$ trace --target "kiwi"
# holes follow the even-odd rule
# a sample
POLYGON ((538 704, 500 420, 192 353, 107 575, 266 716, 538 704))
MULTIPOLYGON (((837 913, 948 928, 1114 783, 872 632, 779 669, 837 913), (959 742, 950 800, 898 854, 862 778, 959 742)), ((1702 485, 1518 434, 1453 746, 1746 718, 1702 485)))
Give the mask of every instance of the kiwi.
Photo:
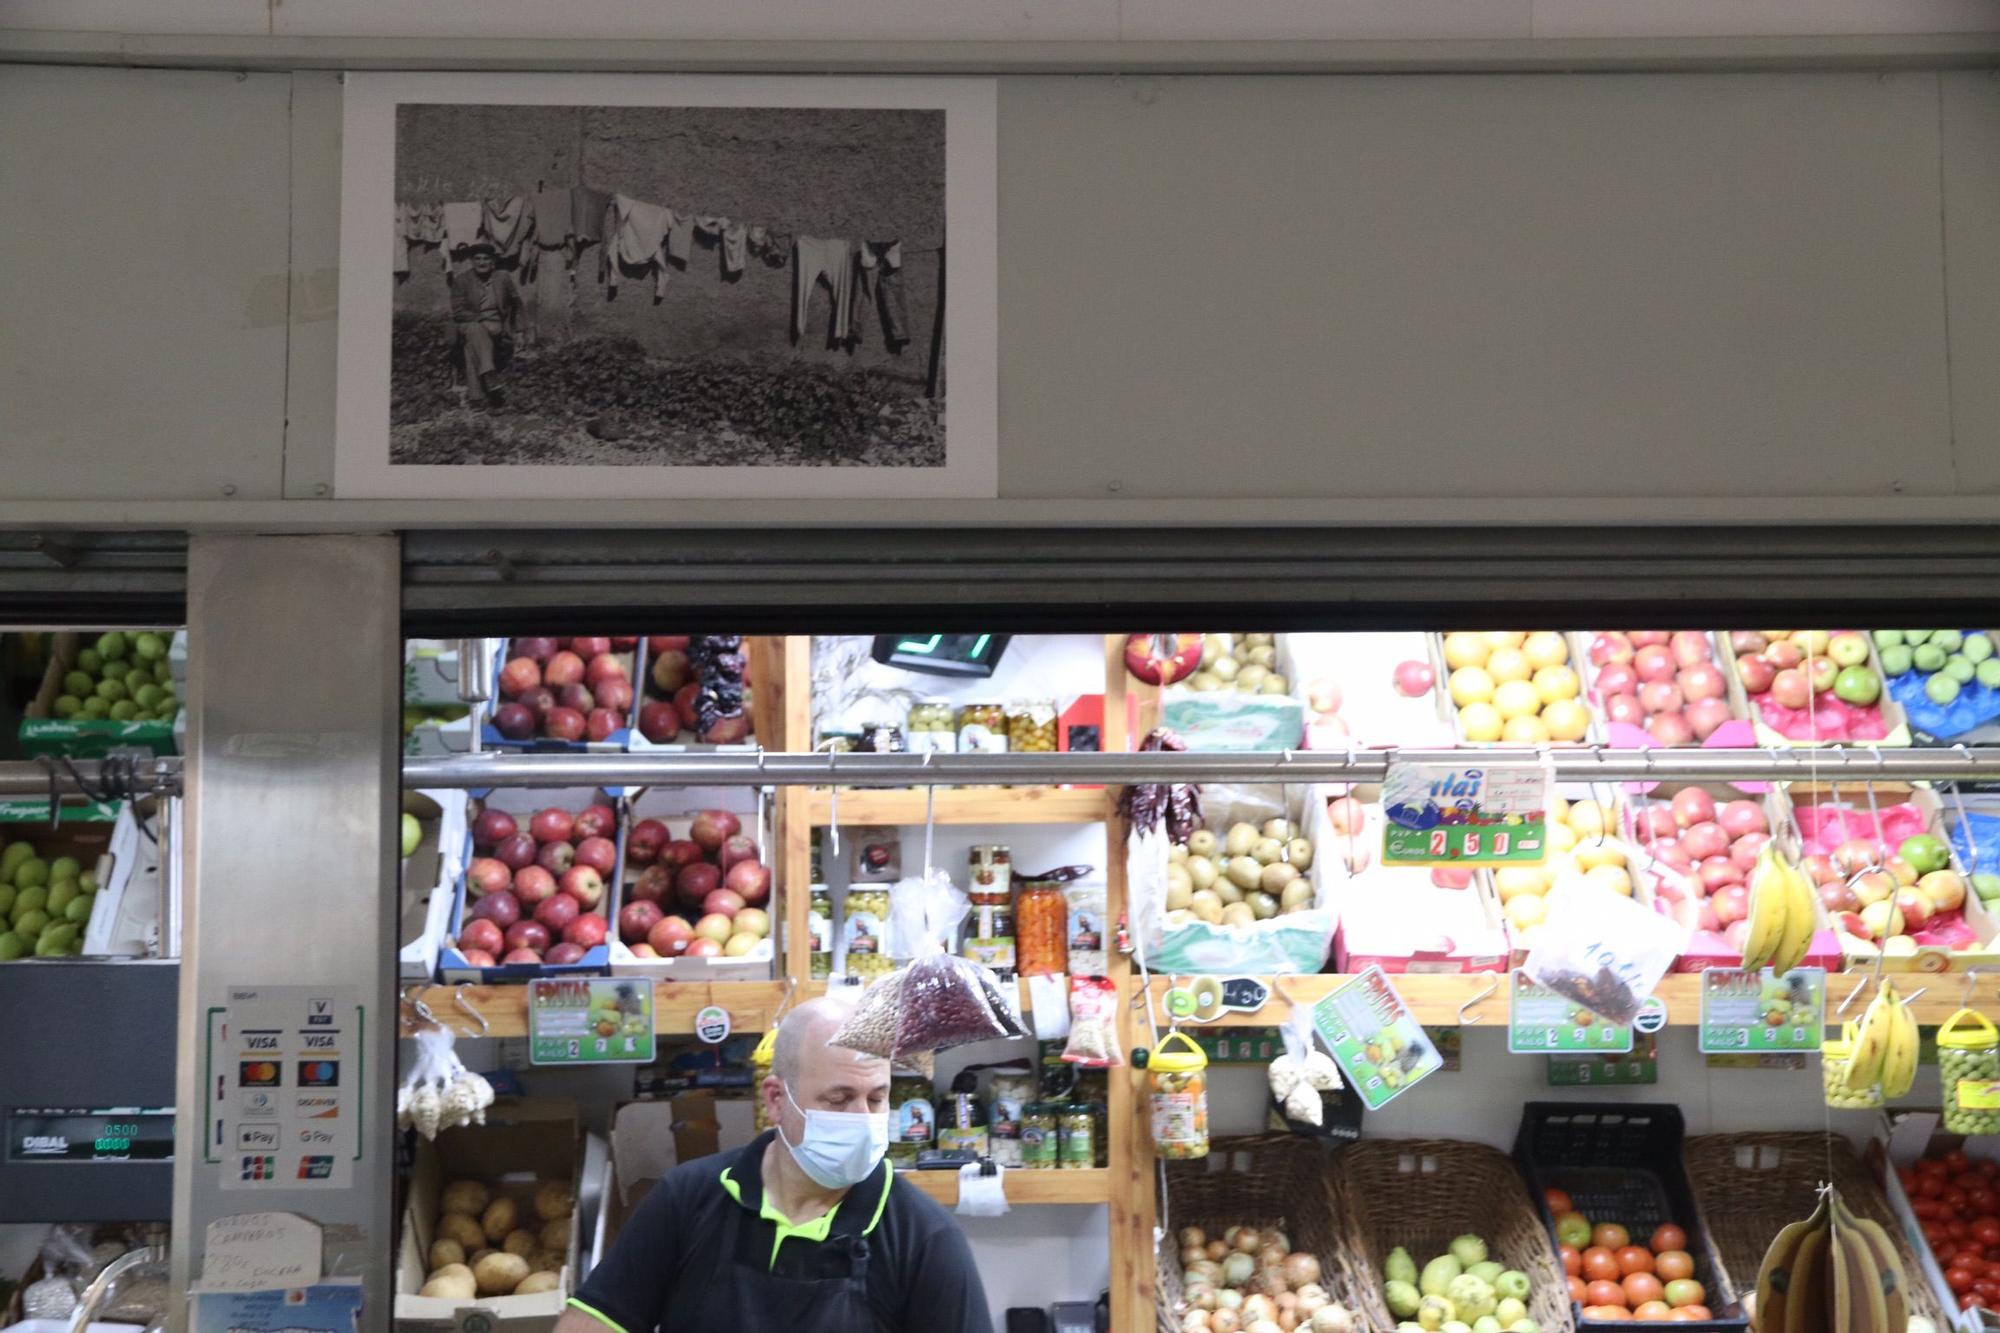
POLYGON ((1250 857, 1264 867, 1283 861, 1285 844, 1277 838, 1266 837, 1259 840, 1251 850, 1250 857))
POLYGON ((1259 835, 1256 827, 1247 823, 1237 823, 1230 828, 1224 841, 1223 848, 1226 854, 1231 857, 1247 856, 1258 840, 1259 835))
POLYGON ((1241 889, 1246 891, 1257 887, 1261 879, 1263 864, 1252 856, 1240 854, 1233 856, 1225 870, 1228 879, 1241 889))

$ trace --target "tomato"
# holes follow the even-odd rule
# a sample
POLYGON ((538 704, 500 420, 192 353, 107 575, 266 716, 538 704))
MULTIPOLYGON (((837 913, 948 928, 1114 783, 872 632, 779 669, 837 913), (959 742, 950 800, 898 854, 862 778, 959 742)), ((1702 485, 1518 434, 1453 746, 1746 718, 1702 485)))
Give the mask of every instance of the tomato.
POLYGON ((1545 1192, 1545 1202, 1551 1214, 1557 1217, 1575 1211, 1570 1195, 1560 1189, 1548 1188, 1545 1192))
POLYGON ((1984 1308, 1986 1303, 1979 1295, 1969 1293, 1959 1295, 1958 1302, 1960 1310, 1970 1310, 1984 1308))
POLYGON ((1656 1257, 1655 1266, 1656 1275, 1663 1281, 1671 1281, 1693 1277, 1694 1266, 1690 1255, 1682 1250, 1670 1250, 1661 1253, 1656 1257))
POLYGON ((1705 1290, 1701 1283, 1690 1279, 1683 1279, 1665 1284, 1664 1298, 1670 1306, 1679 1306, 1705 1302, 1705 1290))
POLYGON ((1559 1253, 1565 1274, 1572 1277, 1579 1275, 1582 1270, 1582 1261, 1579 1251, 1573 1246, 1565 1244, 1559 1247, 1559 1253))
POLYGON ((1646 1302, 1635 1307, 1632 1312, 1634 1321, 1664 1321, 1673 1317, 1669 1308, 1664 1302, 1655 1300, 1646 1302))
POLYGON ((1651 1274, 1655 1267, 1655 1258, 1651 1251, 1642 1246, 1630 1245, 1619 1249, 1615 1254, 1622 1275, 1631 1275, 1637 1273, 1651 1274))
POLYGON ((1594 1226, 1592 1234, 1592 1244, 1615 1251, 1631 1244, 1629 1233, 1625 1227, 1615 1224, 1605 1223, 1594 1226))
POLYGON ((1980 1246, 1988 1248, 2000 1246, 2000 1221, 1990 1217, 1983 1217, 1973 1223, 1972 1237, 1980 1246))
POLYGON ((1948 1206, 1956 1210, 1964 1211, 1967 1199, 1966 1192, 1954 1184, 1948 1184, 1938 1197, 1948 1206))
POLYGON ((1612 1251, 1601 1247, 1592 1247, 1581 1255, 1584 1276, 1593 1283, 1603 1281, 1615 1282, 1623 1276, 1616 1254, 1612 1251))
POLYGON ((1925 1222, 1923 1229, 1923 1233, 1928 1241, 1935 1247, 1941 1247, 1947 1245, 1952 1239, 1946 1224, 1938 1221, 1925 1222))
POLYGON ((1574 1302, 1581 1304, 1587 1300, 1587 1285, 1581 1277, 1572 1275, 1567 1278, 1567 1283, 1569 1298, 1574 1302))
POLYGON ((1922 1197, 1935 1198, 1942 1194, 1946 1186, 1941 1176, 1931 1175, 1924 1177, 1918 1182, 1917 1191, 1922 1197))
POLYGON ((1662 1302, 1664 1287, 1657 1277, 1649 1273, 1635 1272, 1626 1277, 1622 1284, 1626 1298, 1635 1308, 1651 1302, 1662 1302))
POLYGON ((1986 1277, 1982 1277, 1974 1283, 1973 1290, 1982 1297, 1990 1301, 2000 1298, 2000 1280, 1986 1277))
POLYGON ((1712 1320, 1714 1316, 1708 1307, 1700 1303, 1693 1303, 1677 1308, 1684 1310, 1688 1315, 1690 1319, 1701 1321, 1712 1320))
POLYGON ((1968 1169, 1971 1164, 1971 1158, 1961 1150, 1955 1150, 1944 1155, 1942 1159, 1945 1168, 1954 1174, 1968 1169))
POLYGON ((1668 1222, 1655 1230, 1650 1239, 1650 1247, 1656 1254, 1667 1251, 1684 1251, 1687 1247, 1687 1239, 1685 1230, 1668 1222))
POLYGON ((1591 1281, 1587 1288, 1588 1299, 1595 1305, 1615 1305, 1623 1309, 1627 1299, 1623 1288, 1616 1282, 1607 1280, 1591 1281))
POLYGON ((2000 1176, 2000 1161, 1983 1158, 1974 1163, 1974 1171, 1990 1180, 2000 1176))
POLYGON ((1591 1225, 1583 1216, 1572 1211, 1555 1217, 1556 1234, 1559 1242, 1581 1249, 1591 1244, 1591 1225))
POLYGON ((1959 1294, 1972 1290, 1977 1280, 1975 1273, 1968 1267, 1954 1266, 1946 1269, 1944 1276, 1946 1284, 1954 1294, 1959 1294))

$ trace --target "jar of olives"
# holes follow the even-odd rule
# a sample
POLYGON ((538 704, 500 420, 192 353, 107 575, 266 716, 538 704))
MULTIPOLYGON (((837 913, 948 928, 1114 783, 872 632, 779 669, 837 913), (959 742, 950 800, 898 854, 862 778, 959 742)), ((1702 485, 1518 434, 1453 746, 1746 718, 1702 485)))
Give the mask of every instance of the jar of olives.
POLYGON ((928 698, 911 705, 906 723, 908 748, 911 753, 954 753, 957 748, 957 730, 956 719, 951 705, 943 699, 928 698))
POLYGON ((1004 753, 1010 748, 1006 708, 997 702, 970 702, 961 707, 958 714, 958 752, 970 754, 985 753, 1004 753))
POLYGON ((1090 1169, 1096 1165, 1097 1114, 1091 1105, 1069 1104, 1061 1107, 1058 1115, 1059 1137, 1059 1169, 1090 1169))
POLYGON ((810 887, 807 929, 809 941, 810 975, 813 979, 824 980, 830 975, 833 961, 833 908, 831 890, 827 885, 815 883, 810 887))
POLYGON ((1058 1167, 1060 1155, 1060 1132, 1056 1104, 1038 1102, 1025 1105, 1021 1122, 1021 1164, 1024 1169, 1053 1169, 1058 1167))
POLYGON ((2000 1030, 1984 1016, 1968 1009, 1959 1009, 1936 1034, 1943 1105, 1942 1122, 1946 1131, 1967 1136, 2000 1133, 2000 1089, 1994 1085, 2000 1078, 2000 1030))
POLYGON ((1027 700, 1010 703, 1006 710, 1008 747, 1012 752, 1052 753, 1057 750, 1057 710, 1052 700, 1027 700))
POLYGON ((845 968, 848 975, 870 979, 893 971, 894 963, 886 951, 886 924, 890 908, 887 890, 854 888, 847 893, 840 932, 845 954, 845 968))
POLYGON ((1176 1030, 1160 1041, 1149 1054, 1147 1062, 1152 1132, 1158 1155, 1164 1159, 1181 1160, 1205 1157, 1209 1151, 1208 1110, 1206 1095, 1207 1054, 1184 1033, 1176 1030))

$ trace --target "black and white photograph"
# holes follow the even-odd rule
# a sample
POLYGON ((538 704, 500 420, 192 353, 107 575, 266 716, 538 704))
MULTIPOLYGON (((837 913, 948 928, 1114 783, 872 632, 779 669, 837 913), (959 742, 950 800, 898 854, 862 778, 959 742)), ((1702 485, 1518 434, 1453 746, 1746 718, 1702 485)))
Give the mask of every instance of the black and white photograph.
POLYGON ((990 85, 976 81, 349 75, 343 197, 343 311, 364 300, 361 318, 343 321, 337 487, 348 495, 993 495, 993 217, 953 203, 992 192, 990 85))

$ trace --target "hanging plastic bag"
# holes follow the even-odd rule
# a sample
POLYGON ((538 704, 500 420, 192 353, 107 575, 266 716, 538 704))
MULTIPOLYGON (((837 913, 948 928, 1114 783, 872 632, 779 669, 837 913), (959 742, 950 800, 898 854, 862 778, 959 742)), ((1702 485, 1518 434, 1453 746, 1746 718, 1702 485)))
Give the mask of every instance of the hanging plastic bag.
POLYGON ((907 960, 950 949, 951 942, 970 909, 970 900, 943 870, 931 869, 927 874, 903 878, 889 888, 890 909, 886 929, 886 947, 891 958, 907 960))
POLYGON ((1295 1004, 1286 1023, 1279 1031, 1286 1049, 1268 1067, 1267 1075, 1272 1095, 1288 1118, 1317 1127, 1324 1124, 1324 1113, 1320 1093, 1340 1090, 1343 1084, 1338 1068, 1327 1053, 1317 1048, 1309 1007, 1295 1004))
POLYGON ((1115 985, 1107 977, 1071 977, 1071 1029, 1062 1057, 1067 1062, 1094 1067, 1118 1067, 1125 1063, 1117 1037, 1117 995, 1115 985))
POLYGON ((891 898, 891 936, 900 930, 908 947, 919 951, 912 961, 869 986, 856 1009, 832 1039, 834 1044, 906 1064, 935 1051, 973 1042, 1025 1035, 1010 1008, 1001 999, 999 984, 989 970, 968 959, 947 952, 946 943, 967 909, 965 899, 944 876, 934 874, 928 880, 902 881, 891 898))
POLYGON ((1686 928, 1629 898, 1585 884, 1564 883, 1550 892, 1548 918, 1538 929, 1522 970, 1533 980, 1615 1024, 1630 1024, 1687 942, 1686 928))
POLYGON ((397 1119, 400 1128, 414 1128, 428 1140, 441 1130, 485 1122, 485 1111, 495 1098, 488 1080, 466 1068, 455 1053, 455 1036, 448 1028, 433 1027, 417 1031, 414 1040, 416 1055, 397 1092, 397 1119))

